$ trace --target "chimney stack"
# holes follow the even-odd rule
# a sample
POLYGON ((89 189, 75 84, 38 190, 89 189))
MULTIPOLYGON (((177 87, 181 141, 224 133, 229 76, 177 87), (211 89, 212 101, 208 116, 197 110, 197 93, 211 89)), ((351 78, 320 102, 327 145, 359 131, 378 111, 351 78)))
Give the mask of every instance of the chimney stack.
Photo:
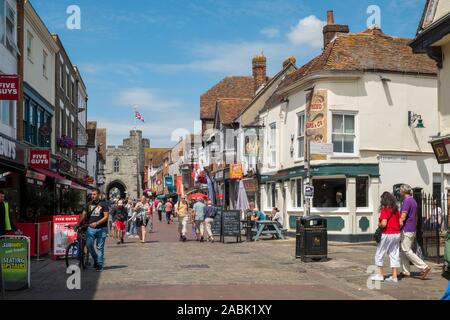
POLYGON ((254 90, 255 94, 256 92, 262 85, 266 83, 267 79, 266 72, 266 64, 267 60, 265 56, 263 54, 259 54, 259 55, 254 56, 252 62, 253 71, 254 85, 254 90))
POLYGON ((348 25, 343 25, 335 24, 334 19, 334 12, 330 9, 327 13, 327 24, 323 29, 324 45, 324 49, 326 48, 329 43, 333 40, 337 33, 349 33, 349 29, 348 25))
POLYGON ((296 58, 293 56, 288 56, 283 63, 283 69, 287 67, 290 63, 291 64, 295 65, 296 63, 296 58))

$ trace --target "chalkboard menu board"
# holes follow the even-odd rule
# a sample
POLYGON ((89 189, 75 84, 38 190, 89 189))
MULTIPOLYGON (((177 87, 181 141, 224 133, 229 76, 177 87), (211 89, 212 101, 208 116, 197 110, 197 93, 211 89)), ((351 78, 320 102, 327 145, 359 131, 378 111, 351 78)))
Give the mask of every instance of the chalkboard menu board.
POLYGON ((241 236, 241 222, 240 224, 241 216, 241 212, 239 211, 223 211, 222 214, 222 238, 224 241, 224 237, 237 237, 239 242, 239 240, 241 236))
POLYGON ((216 207, 216 215, 214 219, 214 222, 212 227, 212 231, 213 235, 221 235, 222 227, 222 208, 218 207, 216 207))

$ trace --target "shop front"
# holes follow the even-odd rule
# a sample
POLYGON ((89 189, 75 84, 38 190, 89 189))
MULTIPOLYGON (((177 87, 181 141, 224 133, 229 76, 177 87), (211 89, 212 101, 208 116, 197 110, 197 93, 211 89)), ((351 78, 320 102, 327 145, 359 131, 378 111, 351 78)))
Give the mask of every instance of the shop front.
POLYGON ((25 195, 26 179, 25 175, 26 169, 26 146, 11 138, 0 133, 0 188, 5 194, 6 201, 9 203, 11 217, 13 221, 17 221, 20 217, 24 215, 25 209, 24 205, 25 201, 25 195))
MULTIPOLYGON (((377 227, 379 200, 380 173, 378 164, 325 164, 312 167, 312 184, 314 188, 314 195, 312 202, 311 215, 320 215, 326 218, 330 240, 351 242, 370 241, 377 227)), ((295 231, 297 219, 305 214, 304 205, 305 201, 304 192, 304 182, 306 173, 303 167, 299 167, 281 171, 270 175, 261 175, 260 180, 261 207, 267 215, 273 207, 277 207, 283 214, 285 227, 292 232, 295 231)))

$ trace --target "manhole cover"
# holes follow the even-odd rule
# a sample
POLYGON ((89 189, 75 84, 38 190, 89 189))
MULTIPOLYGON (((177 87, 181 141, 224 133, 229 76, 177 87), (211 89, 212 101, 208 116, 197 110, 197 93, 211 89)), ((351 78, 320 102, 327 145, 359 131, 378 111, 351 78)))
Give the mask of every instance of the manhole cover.
POLYGON ((192 269, 204 269, 211 268, 208 265, 204 264, 200 264, 196 265, 181 265, 181 268, 192 269))

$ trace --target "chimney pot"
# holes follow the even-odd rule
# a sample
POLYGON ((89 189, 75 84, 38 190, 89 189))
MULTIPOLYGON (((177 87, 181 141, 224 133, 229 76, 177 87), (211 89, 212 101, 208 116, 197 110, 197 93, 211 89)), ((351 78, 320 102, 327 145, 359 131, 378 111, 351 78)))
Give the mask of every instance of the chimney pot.
POLYGON ((333 25, 334 23, 334 14, 333 10, 329 10, 328 12, 327 10, 327 25, 333 25))

